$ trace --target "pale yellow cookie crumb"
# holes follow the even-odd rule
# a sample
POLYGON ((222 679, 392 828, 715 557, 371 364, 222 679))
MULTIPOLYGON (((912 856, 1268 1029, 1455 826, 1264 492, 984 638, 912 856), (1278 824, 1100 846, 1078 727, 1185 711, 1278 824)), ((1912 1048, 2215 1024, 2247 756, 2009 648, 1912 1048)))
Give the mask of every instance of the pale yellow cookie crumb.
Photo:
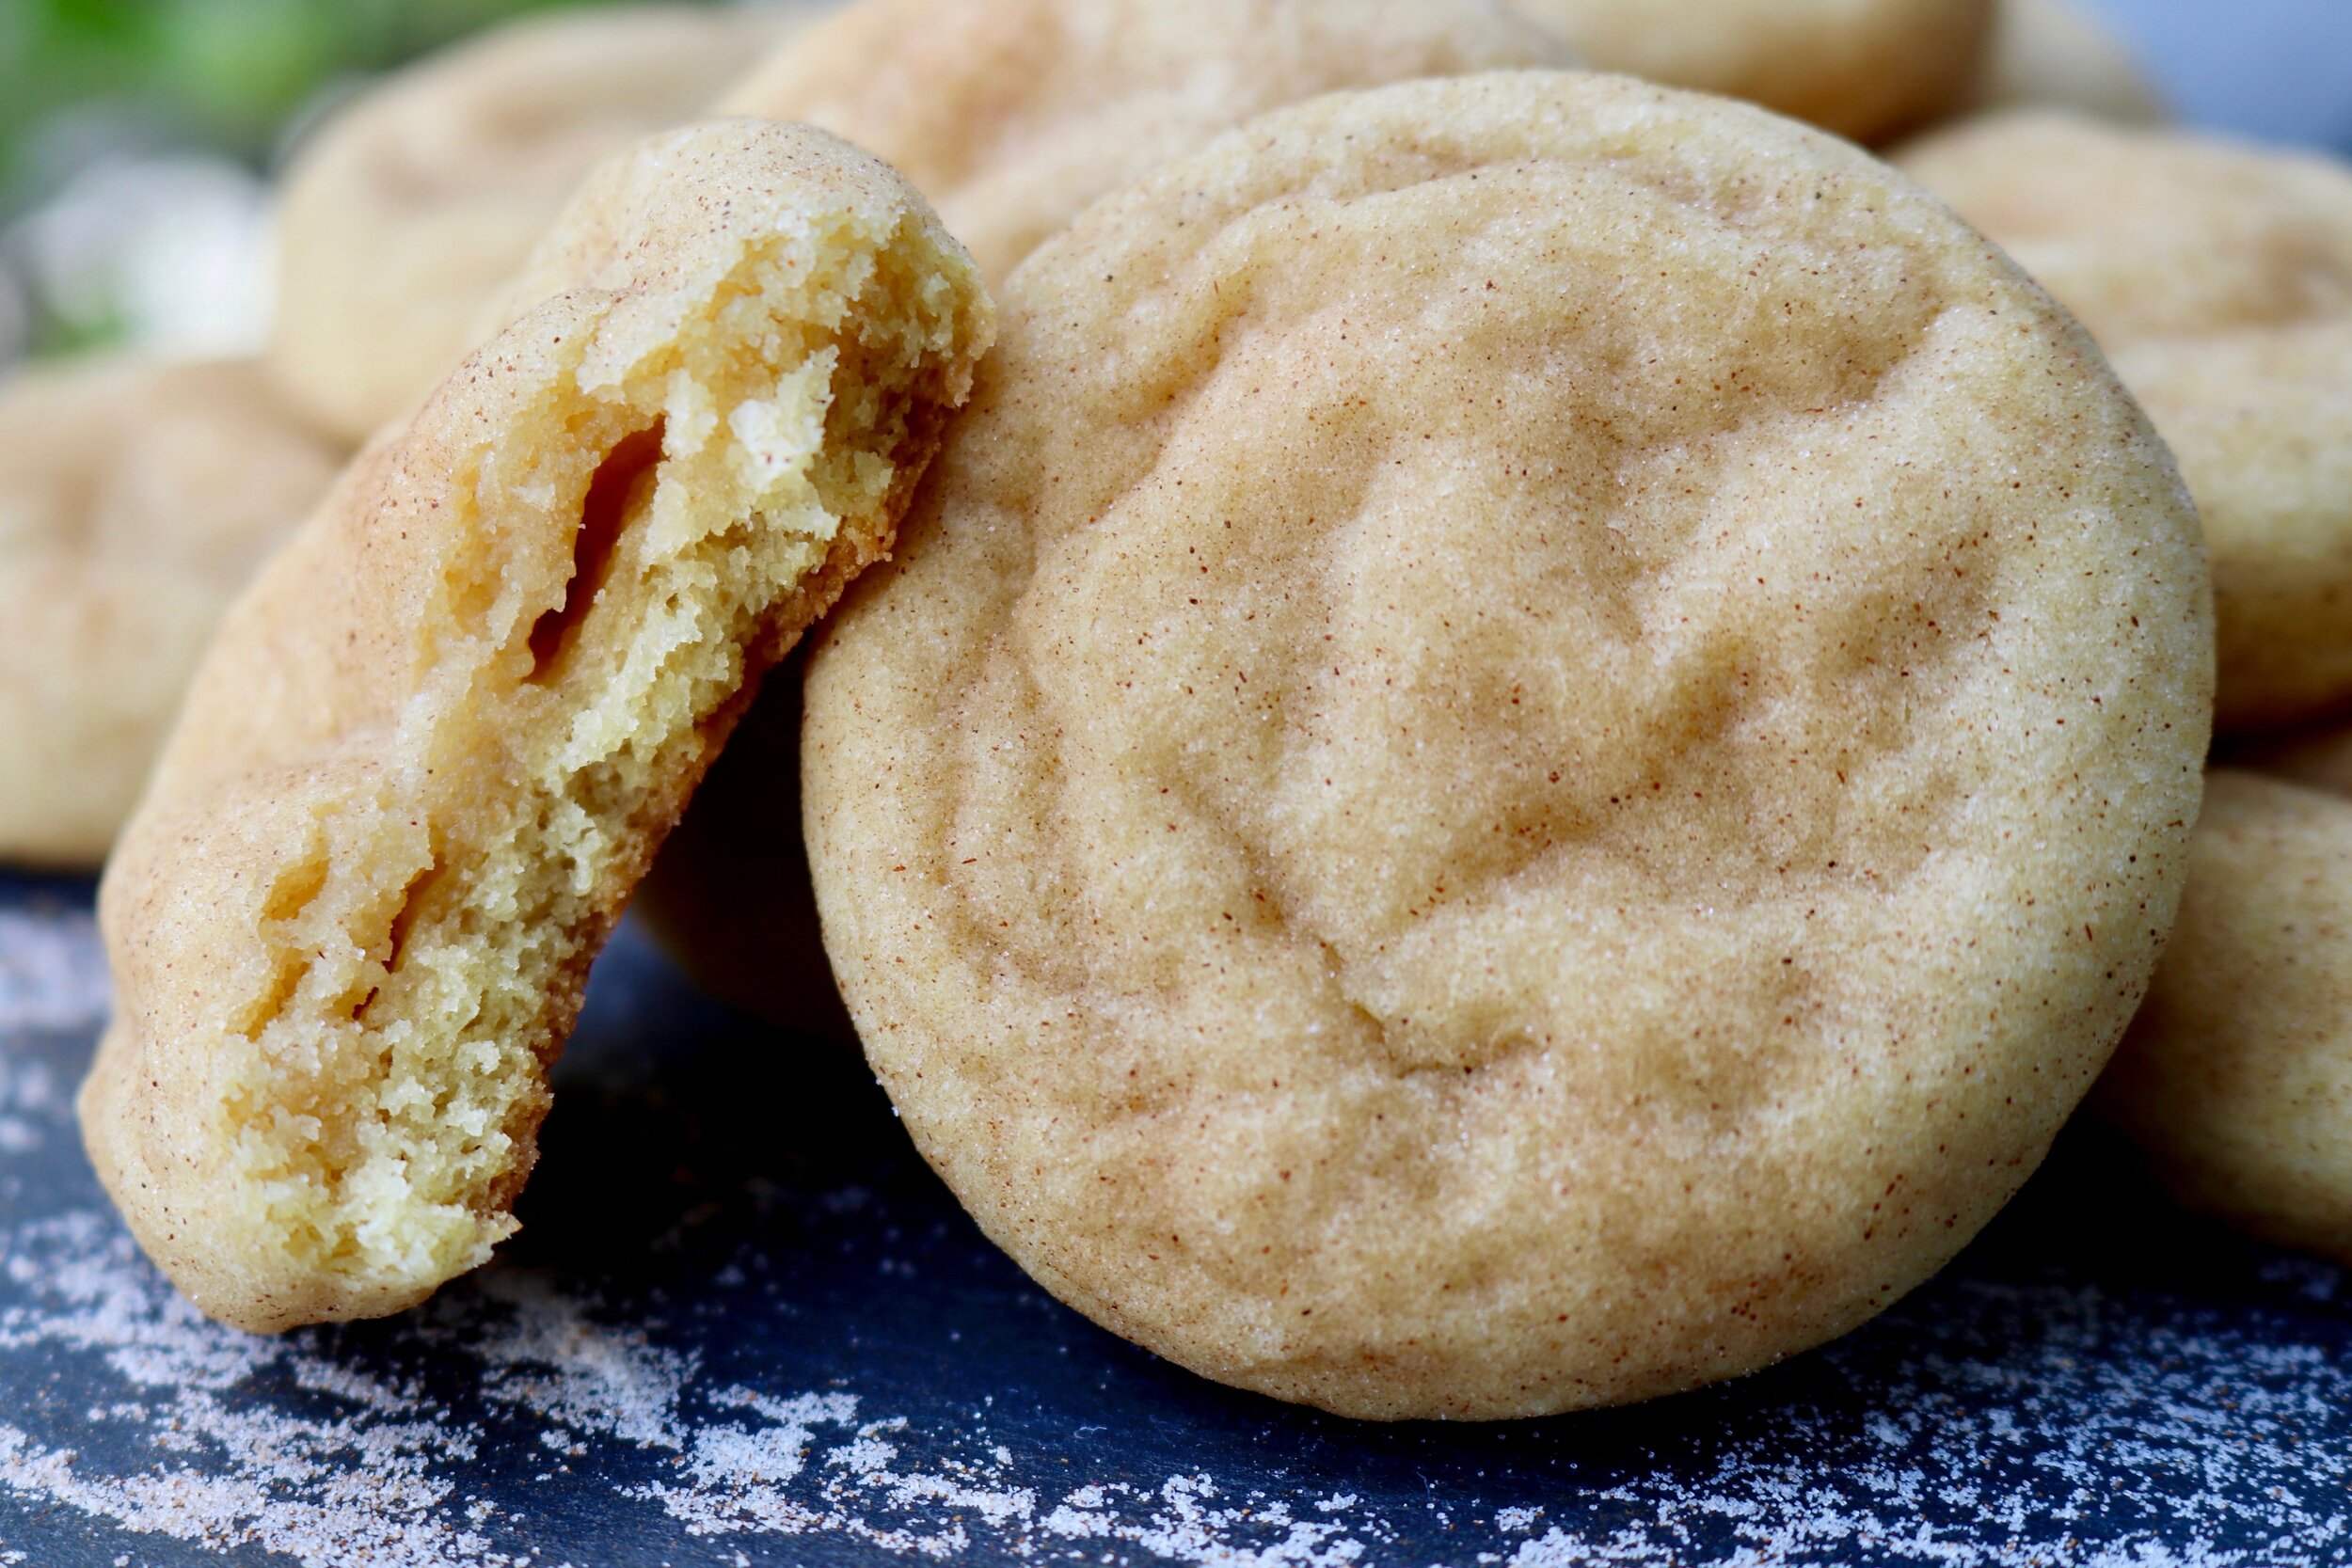
POLYGON ((548 1102, 545 1070, 576 1017, 588 965, 758 679, 861 567, 878 557, 993 331, 976 269, 909 185, 870 157, 809 128, 732 120, 655 138, 591 178, 534 268, 551 293, 465 364, 407 425, 367 452, 234 614, 199 675, 185 716, 101 895, 119 1005, 81 1103, 93 1162, 147 1251, 208 1314, 256 1331, 400 1310, 482 1260, 506 1234, 548 1102))

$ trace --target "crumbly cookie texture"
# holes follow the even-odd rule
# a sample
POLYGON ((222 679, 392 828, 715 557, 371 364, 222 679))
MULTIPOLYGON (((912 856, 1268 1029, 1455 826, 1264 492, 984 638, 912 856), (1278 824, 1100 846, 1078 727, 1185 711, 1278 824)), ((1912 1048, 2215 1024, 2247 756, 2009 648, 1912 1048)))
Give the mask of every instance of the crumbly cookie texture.
POLYGON ((310 418, 356 444, 412 412, 478 343, 482 309, 521 265, 591 168, 647 135, 693 119, 743 65, 822 8, 805 3, 734 11, 686 6, 609 8, 513 23, 394 75, 334 116, 299 152, 286 179, 278 222, 279 300, 269 365, 281 386, 310 418))
POLYGON ((232 599, 328 489, 343 449, 293 416, 251 360, 168 362, 107 356, 22 372, 0 389, 0 863, 89 871, 103 861, 138 798, 199 657, 232 599))
POLYGON ((1261 112, 1329 91, 1419 77, 1576 63, 1565 42, 1488 0, 856 0, 821 24, 789 40, 722 100, 722 110, 819 124, 877 153, 922 187, 995 280, 1097 198, 1261 112))
POLYGON ((2244 148, 2187 133, 2114 127, 2072 115, 2021 112, 1976 120, 1911 147, 1896 161, 2010 252, 2090 327, 2175 452, 2201 511, 2213 557, 2219 612, 2221 725, 2236 733, 2295 725, 2352 709, 2352 168, 2330 157, 2244 148))
POLYGON ((406 426, 366 452, 233 614, 199 673, 180 727, 103 885, 101 908, 119 1003, 80 1106, 92 1158, 144 1247, 207 1314, 254 1331, 399 1310, 489 1256, 533 1160, 548 1065, 575 1018, 588 964, 757 680, 862 566, 878 557, 993 329, 976 269, 912 188, 874 159, 812 129, 735 120, 657 137, 590 179, 547 251, 566 285, 468 361, 406 426))
POLYGON ((1995 249, 1867 154, 1747 106, 1607 77, 1533 72, 1398 86, 1271 115, 1091 210, 1008 285, 1004 341, 909 515, 894 562, 854 591, 811 655, 803 784, 825 937, 863 1039, 920 1146, 991 1234, 1054 1292, 1107 1326, 1215 1379, 1355 1416, 1503 1418, 1640 1399, 1753 1370, 1855 1326, 1940 1267, 2015 1190, 2109 1054, 2172 923, 2210 730, 2212 621, 2196 519, 2167 452, 2080 329, 1995 249))
POLYGON ((2280 1243, 2352 1261, 2352 800, 2248 773, 2217 768, 2211 777, 2207 810, 2193 845, 2191 878, 2178 929, 2149 1000, 2094 1099, 2098 1111, 2137 1142, 2152 1171, 2180 1201, 2280 1243))
POLYGON ((2074 0, 1999 0, 1992 48, 1973 104, 1979 109, 2040 106, 2068 108, 2119 121, 2146 122, 2168 119, 2163 94, 2122 39, 2074 0))
POLYGON ((1923 126, 1963 105, 1984 67, 1994 28, 1995 0, 1514 0, 1528 16, 1560 33, 1594 68, 1640 75, 1663 84, 1744 99, 1864 142, 1880 141, 1923 126))

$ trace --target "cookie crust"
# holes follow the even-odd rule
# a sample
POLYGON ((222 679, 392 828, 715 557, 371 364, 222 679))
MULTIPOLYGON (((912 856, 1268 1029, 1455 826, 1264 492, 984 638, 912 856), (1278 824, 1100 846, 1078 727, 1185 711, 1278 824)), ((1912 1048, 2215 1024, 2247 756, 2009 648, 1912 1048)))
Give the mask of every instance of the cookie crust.
POLYGON ((25 371, 0 390, 0 863, 87 872, 100 865, 138 799, 196 664, 217 624, 270 551, 285 540, 328 489, 345 450, 295 417, 252 360, 167 362, 109 356, 25 371))
POLYGON ((1534 72, 1396 86, 1274 114, 1093 209, 1008 285, 1004 339, 884 568, 852 593, 812 655, 803 754, 810 846, 828 946, 870 1056, 921 1148, 996 1242, 1065 1302, 1216 1380, 1358 1417, 1506 1418, 1641 1399, 1750 1370, 1853 1327, 1939 1268, 2022 1183, 2121 1036, 2173 918, 2210 726, 2211 610, 2194 518, 2169 456, 2079 328, 2011 264, 1932 201, 1853 149, 1754 109, 1617 78, 1534 72))

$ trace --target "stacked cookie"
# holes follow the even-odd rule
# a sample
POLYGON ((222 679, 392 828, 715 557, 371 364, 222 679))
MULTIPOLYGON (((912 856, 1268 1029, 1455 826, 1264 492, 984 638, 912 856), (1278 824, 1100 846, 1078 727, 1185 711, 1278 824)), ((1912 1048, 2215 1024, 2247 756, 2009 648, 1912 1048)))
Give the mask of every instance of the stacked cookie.
POLYGON ((2201 512, 2217 589, 2221 760, 2180 936, 2099 1103, 2179 1197, 2263 1234, 2352 1259, 2352 776, 2338 726, 2352 710, 2352 169, 2327 158, 2241 147, 2185 133, 2120 128, 2060 113, 2014 112, 1970 122, 1903 150, 1897 163, 2008 248, 2090 328, 2177 454, 2201 512))
POLYGON ((348 450, 293 411, 256 361, 230 360, 179 364, 104 356, 21 373, 0 394, 0 863, 62 870, 96 866, 104 857, 137 799, 196 663, 228 605, 326 490, 348 450))
POLYGON ((1221 1380, 1359 1416, 1493 1418, 1651 1396, 1753 1369, 1854 1325, 1940 1266, 2029 1172, 2131 1014, 2170 922, 2204 742, 2209 626, 2194 520, 2163 450, 2077 328, 1981 239, 1861 152, 1753 110, 1613 78, 1534 73, 1400 87, 1278 113, 1099 205, 1024 266, 1004 293, 1004 341, 882 573, 868 576, 821 638, 809 677, 803 784, 825 933, 861 1036, 916 1140, 992 1235, 1060 1295, 1120 1332, 1221 1380))
MULTIPOLYGON (((2102 293, 2011 233, 2014 260, 1899 170, 1819 128, 1880 141, 1970 103, 2044 95, 2145 107, 2079 27, 1979 0, 1722 7, 1497 0, 860 0, 838 10, 544 23, 421 68, 329 125, 290 183, 277 396, 365 449, 226 619, 114 859, 102 899, 119 1006, 82 1103, 92 1156, 145 1247, 209 1314, 257 1330, 399 1310, 489 1256, 512 1217, 587 967, 637 884, 697 975, 771 1017, 855 1031, 921 1148, 995 1242, 1080 1311, 1212 1378, 1360 1417, 1514 1417, 1653 1397, 1756 1369, 1851 1329, 1935 1272, 2016 1192, 2141 1016, 2105 1102, 2206 1173, 2233 1158, 2170 1061, 2212 1058, 2224 974, 2307 1021, 2345 968, 2265 980, 2279 925, 2325 921, 2337 878, 2272 901, 2261 867, 2343 850, 2296 790, 2219 783, 2217 824, 2192 844, 2214 717, 2217 572, 2224 719, 2324 714, 2335 700, 2324 585, 2296 571, 2335 522, 2249 453, 2305 440, 2284 413, 2199 405, 2218 355, 2263 385, 2335 295, 2233 314, 2297 236, 2255 209, 2102 293), (2218 513, 2211 570, 2189 492, 2218 513), (640 138, 707 101, 723 118, 640 138)), ((2327 1116, 2248 1051, 2239 1102, 2326 1146, 2327 1116)))

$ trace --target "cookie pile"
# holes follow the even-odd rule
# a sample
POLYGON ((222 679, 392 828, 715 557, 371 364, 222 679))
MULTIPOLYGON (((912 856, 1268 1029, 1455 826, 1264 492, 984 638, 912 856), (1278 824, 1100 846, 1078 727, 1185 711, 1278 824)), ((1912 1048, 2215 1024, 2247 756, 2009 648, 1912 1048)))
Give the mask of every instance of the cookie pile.
MULTIPOLYGON (((251 383, 287 483, 204 504, 278 548, 204 654, 169 738, 37 692, 38 780, 0 771, 2 852, 72 860, 111 839, 122 803, 44 804, 83 752, 147 780, 101 895, 119 1005, 81 1104, 93 1160, 148 1253, 212 1316, 257 1331, 402 1310, 507 1237, 588 966, 634 890, 698 979, 779 1022, 856 1034, 920 1148, 991 1236, 1055 1294, 1114 1330, 1220 1382, 1370 1418, 1524 1417, 1653 1397, 1757 1369, 1851 1329, 1936 1272, 2013 1196, 2085 1097, 2141 1141, 2181 1196, 2301 1245, 2352 1247, 2346 800, 2233 769, 2197 830, 2218 697, 2233 768, 2343 784, 2344 745, 2273 733, 2352 711, 2341 577, 2352 562, 2337 330, 2352 302, 2352 176, 2325 164, 2010 108, 1878 156, 1862 149, 1970 109, 2028 102, 2145 119, 2154 101, 2113 46, 2056 0, 863 0, 725 15, 653 11, 532 24, 416 68, 327 124, 288 180, 280 332, 251 383)), ((117 590, 98 473, 41 515, 94 605, 117 590)), ((49 469, 0 451, 0 545, 16 554, 15 499, 49 469)), ((186 642, 149 658, 141 690, 180 693, 186 642)), ((158 507, 135 526, 208 552, 158 507)))
POLYGON ((2184 1202, 2285 1243, 2352 1259, 2352 737, 2340 728, 2352 710, 2352 169, 2332 159, 2231 145, 2176 131, 2120 128, 2053 111, 2013 111, 1968 122, 1901 150, 1896 162, 2007 248, 2090 327, 2176 453, 2201 514, 2217 588, 2221 752, 2183 923, 2146 1009, 2099 1093, 2097 1110, 2134 1139, 2155 1176, 2184 1202))

